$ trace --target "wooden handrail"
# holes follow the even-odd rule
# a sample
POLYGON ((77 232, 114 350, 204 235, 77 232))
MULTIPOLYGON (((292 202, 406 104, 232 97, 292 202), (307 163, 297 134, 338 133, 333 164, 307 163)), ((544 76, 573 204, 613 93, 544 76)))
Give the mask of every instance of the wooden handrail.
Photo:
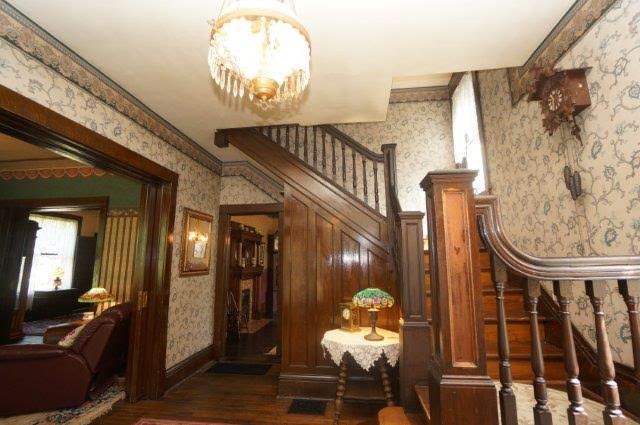
POLYGON ((318 127, 325 131, 328 134, 332 136, 341 141, 352 149, 368 159, 379 163, 383 163, 383 155, 370 150, 346 134, 331 125, 319 125, 318 127))
POLYGON ((640 278, 640 256, 618 256, 568 257, 553 257, 543 258, 530 255, 520 250, 511 243, 504 233, 497 196, 491 195, 476 196, 476 213, 480 236, 488 250, 495 255, 511 270, 517 274, 533 279, 546 280, 603 280, 636 279, 640 278))

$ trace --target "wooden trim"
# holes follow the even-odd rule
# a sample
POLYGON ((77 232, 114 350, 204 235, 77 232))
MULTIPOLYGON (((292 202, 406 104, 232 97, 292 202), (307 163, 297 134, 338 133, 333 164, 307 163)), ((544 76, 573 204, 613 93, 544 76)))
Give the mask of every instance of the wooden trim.
POLYGON ((103 197, 89 197, 67 198, 50 198, 28 199, 22 199, 0 200, 0 206, 13 207, 23 207, 32 210, 36 210, 40 212, 55 211, 62 209, 66 211, 75 211, 91 209, 100 209, 107 208, 109 197, 105 196, 103 197))
POLYGON ((178 174, 52 110, 5 87, 0 85, 0 132, 81 162, 143 182, 143 194, 138 234, 139 248, 136 259, 136 269, 133 288, 139 295, 132 300, 134 307, 127 372, 127 392, 129 400, 133 401, 144 396, 155 398, 160 397, 164 390, 167 324, 170 285, 172 242, 177 194, 178 174))
POLYGON ((491 194, 492 190, 491 183, 487 152, 483 118, 481 101, 480 84, 479 86, 478 71, 471 72, 476 110, 476 114, 478 126, 478 130, 482 151, 482 157, 484 169, 485 189, 485 194, 491 194))
POLYGON ((492 195, 476 196, 476 215, 480 236, 488 250, 502 260, 512 271, 521 276, 539 280, 575 280, 579 281, 590 280, 610 280, 640 278, 640 256, 612 256, 604 257, 600 256, 582 257, 555 257, 543 258, 530 255, 516 248, 504 234, 499 206, 497 197, 492 195))
POLYGON ((168 391, 188 378, 195 374, 202 369, 211 365, 215 359, 214 352, 214 346, 212 344, 199 351, 168 369, 166 375, 166 391, 168 391))
POLYGON ((451 99, 463 76, 464 76, 465 72, 457 72, 453 74, 452 75, 447 86, 449 94, 449 98, 451 99))
POLYGON ((390 90, 389 104, 415 102, 438 101, 447 100, 450 98, 449 91, 447 86, 433 86, 429 87, 418 87, 414 88, 392 89, 390 90))
MULTIPOLYGON (((267 204, 251 204, 221 205, 219 209, 218 234, 218 245, 216 263, 216 277, 214 311, 214 325, 213 348, 215 358, 221 358, 225 356, 227 322, 226 317, 226 308, 229 279, 231 215, 265 215, 278 214, 278 233, 282 235, 284 216, 284 203, 269 203, 267 204)), ((282 283, 282 262, 283 257, 281 248, 280 253, 279 279, 282 283)), ((281 297, 282 289, 277 292, 281 297)), ((280 315, 283 309, 278 308, 280 315)), ((279 331, 279 339, 283 335, 279 331)), ((283 341, 279 341, 279 348, 283 341)), ((283 325, 279 324, 280 331, 283 325)))

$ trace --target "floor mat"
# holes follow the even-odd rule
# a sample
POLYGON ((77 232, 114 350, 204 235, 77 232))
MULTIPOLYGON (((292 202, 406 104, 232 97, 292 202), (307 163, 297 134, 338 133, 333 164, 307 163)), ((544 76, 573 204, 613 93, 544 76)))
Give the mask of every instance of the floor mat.
POLYGON ((301 399, 294 399, 291 404, 288 410, 288 414, 296 414, 315 415, 324 416, 325 411, 327 403, 326 401, 317 400, 301 399))
POLYGON ((211 373, 222 374, 230 374, 253 375, 265 375, 273 365, 269 364, 258 364, 244 363, 218 362, 207 371, 211 373))

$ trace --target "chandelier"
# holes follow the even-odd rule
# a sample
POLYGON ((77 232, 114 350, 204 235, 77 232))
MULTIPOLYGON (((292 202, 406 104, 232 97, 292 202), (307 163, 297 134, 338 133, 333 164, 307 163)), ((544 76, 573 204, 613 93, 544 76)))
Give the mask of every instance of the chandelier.
POLYGON ((295 12, 292 0, 225 0, 219 16, 212 24, 208 61, 213 79, 223 92, 241 98, 247 93, 250 100, 256 102, 263 110, 280 103, 296 99, 304 90, 308 84, 310 76, 310 38, 295 12))

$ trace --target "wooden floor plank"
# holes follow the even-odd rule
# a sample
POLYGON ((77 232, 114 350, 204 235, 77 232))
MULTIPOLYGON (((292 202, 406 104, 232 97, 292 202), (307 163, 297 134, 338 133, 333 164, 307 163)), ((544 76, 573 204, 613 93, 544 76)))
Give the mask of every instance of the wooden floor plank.
MULTIPOLYGON (((161 419, 178 419, 208 422, 221 422, 240 425, 295 424, 332 424, 333 412, 333 403, 329 402, 324 416, 286 414, 291 400, 277 398, 278 366, 274 366, 267 375, 259 376, 201 373, 187 380, 171 391, 161 400, 144 400, 133 404, 123 401, 116 404, 111 412, 93 423, 101 425, 124 425, 133 424, 143 417, 161 419)), ((341 418, 341 425, 375 425, 377 412, 384 406, 378 403, 345 403, 341 418)))

